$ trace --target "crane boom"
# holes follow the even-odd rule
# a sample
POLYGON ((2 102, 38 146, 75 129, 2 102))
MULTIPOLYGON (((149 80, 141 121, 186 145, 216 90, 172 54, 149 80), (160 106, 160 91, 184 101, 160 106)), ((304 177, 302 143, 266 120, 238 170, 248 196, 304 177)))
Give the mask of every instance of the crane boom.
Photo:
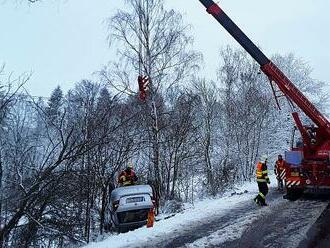
POLYGON ((259 64, 262 70, 267 76, 270 80, 276 83, 280 90, 296 104, 314 123, 318 126, 320 130, 326 137, 330 138, 330 123, 327 119, 298 89, 285 75, 271 60, 266 57, 263 53, 244 33, 226 14, 213 0, 199 0, 205 7, 208 13, 212 15, 230 34, 259 64))

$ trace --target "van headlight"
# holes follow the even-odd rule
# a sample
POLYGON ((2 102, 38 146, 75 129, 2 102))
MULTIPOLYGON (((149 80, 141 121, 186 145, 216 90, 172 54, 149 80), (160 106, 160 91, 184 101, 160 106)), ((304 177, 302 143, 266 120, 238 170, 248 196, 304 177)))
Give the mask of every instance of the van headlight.
POLYGON ((119 200, 115 201, 112 203, 113 211, 116 211, 118 209, 119 205, 119 200))

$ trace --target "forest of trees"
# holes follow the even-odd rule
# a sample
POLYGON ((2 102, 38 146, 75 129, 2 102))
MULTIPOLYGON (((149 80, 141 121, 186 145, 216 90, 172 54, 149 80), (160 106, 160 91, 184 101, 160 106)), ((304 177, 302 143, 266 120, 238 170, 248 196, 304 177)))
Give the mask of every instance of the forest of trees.
MULTIPOLYGON (((120 9, 109 21, 109 41, 112 47, 118 47, 118 58, 109 58, 110 63, 99 71, 99 81, 82 80, 66 93, 58 86, 48 98, 33 98, 20 89, 29 78, 27 74, 14 80, 6 72, 4 66, 0 72, 0 247, 63 247, 69 245, 80 245, 94 240, 98 234, 103 234, 109 200, 109 194, 117 185, 117 175, 131 161, 141 184, 151 182, 160 194, 162 204, 168 200, 187 202, 200 197, 213 196, 226 190, 236 183, 252 179, 259 154, 267 153, 271 158, 288 148, 293 124, 289 115, 291 110, 285 98, 281 98, 282 111, 277 111, 267 78, 259 73, 259 66, 242 50, 226 47, 219 51, 217 77, 212 80, 200 77, 199 65, 203 62, 201 54, 193 49, 193 40, 179 12, 165 9, 161 0, 129 0, 125 11, 120 9), (140 74, 148 76, 151 80, 150 90, 145 102, 138 99, 137 78, 140 74)), ((323 110, 326 105, 323 83, 311 78, 311 68, 303 61, 291 54, 273 56, 273 60, 295 83, 305 93, 323 110)))

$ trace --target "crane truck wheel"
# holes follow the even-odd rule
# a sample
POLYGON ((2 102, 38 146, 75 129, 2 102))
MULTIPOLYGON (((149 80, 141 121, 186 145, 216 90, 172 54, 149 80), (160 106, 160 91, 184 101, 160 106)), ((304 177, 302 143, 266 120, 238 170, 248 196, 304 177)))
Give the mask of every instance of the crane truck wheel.
POLYGON ((283 198, 288 200, 290 201, 294 201, 299 199, 302 195, 303 191, 300 189, 287 189, 287 191, 286 195, 283 196, 283 198))

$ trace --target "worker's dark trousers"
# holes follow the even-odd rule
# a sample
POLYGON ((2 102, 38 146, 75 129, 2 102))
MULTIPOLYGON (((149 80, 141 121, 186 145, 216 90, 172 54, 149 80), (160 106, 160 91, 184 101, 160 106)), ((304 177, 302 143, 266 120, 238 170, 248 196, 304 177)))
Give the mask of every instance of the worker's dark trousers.
POLYGON ((277 179, 278 185, 278 189, 283 190, 283 185, 284 187, 283 180, 282 179, 278 177, 277 179))
POLYGON ((259 193, 257 197, 256 198, 258 202, 262 205, 265 205, 266 202, 264 201, 267 199, 265 199, 268 192, 268 186, 266 182, 256 182, 258 183, 259 193))

